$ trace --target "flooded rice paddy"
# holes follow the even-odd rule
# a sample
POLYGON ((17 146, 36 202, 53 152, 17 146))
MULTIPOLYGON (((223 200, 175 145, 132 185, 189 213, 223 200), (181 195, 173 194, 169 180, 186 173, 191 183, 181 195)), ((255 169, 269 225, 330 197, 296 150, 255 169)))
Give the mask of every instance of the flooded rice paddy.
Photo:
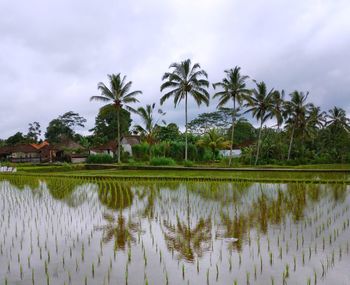
POLYGON ((154 182, 106 180, 88 180, 53 178, 41 179, 10 176, 0 179, 0 284, 204 284, 350 284, 349 225, 350 187, 345 184, 269 184, 241 182, 154 182))

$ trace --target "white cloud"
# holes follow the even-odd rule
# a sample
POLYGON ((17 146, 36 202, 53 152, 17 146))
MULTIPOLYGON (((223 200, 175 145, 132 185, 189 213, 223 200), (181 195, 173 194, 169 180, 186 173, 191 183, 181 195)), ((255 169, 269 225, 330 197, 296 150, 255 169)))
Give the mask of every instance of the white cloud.
MULTIPOLYGON (((67 111, 74 110, 89 119, 87 129, 91 128, 100 105, 89 101, 90 96, 97 94, 96 84, 107 79, 107 74, 120 72, 133 82, 134 89, 141 89, 144 93, 140 98, 142 104, 159 102, 161 77, 171 62, 182 60, 189 57, 206 69, 212 82, 222 80, 223 70, 238 65, 242 67, 242 72, 258 80, 265 80, 268 87, 283 88, 288 92, 298 89, 311 91, 310 99, 327 110, 334 105, 342 106, 350 112, 347 87, 350 77, 350 23, 347 18, 350 13, 350 3, 345 0, 282 1, 278 0, 252 1, 210 0, 143 0, 121 1, 108 0, 100 1, 84 0, 70 1, 66 0, 56 1, 32 0, 19 4, 9 0, 2 0, 0 4, 0 137, 4 138, 19 130, 26 131, 29 122, 38 121, 45 127, 50 120, 67 111)), ((168 122, 183 123, 183 106, 174 110, 172 101, 164 105, 168 122)), ((191 106, 190 118, 203 111, 212 110, 216 107, 214 101, 210 108, 191 106)))

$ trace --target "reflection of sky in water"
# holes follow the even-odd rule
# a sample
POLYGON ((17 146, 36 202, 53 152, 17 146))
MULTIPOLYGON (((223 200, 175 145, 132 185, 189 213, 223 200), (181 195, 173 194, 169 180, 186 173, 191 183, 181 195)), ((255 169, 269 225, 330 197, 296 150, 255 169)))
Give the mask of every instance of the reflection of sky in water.
POLYGON ((45 181, 18 177, 14 177, 7 181, 0 182, 0 265, 0 282, 13 284, 39 284, 99 284, 125 284, 127 278, 128 284, 155 284, 235 284, 283 284, 283 279, 289 284, 315 284, 315 278, 318 284, 349 284, 346 266, 349 262, 349 187, 341 184, 318 185, 314 184, 279 184, 239 183, 119 182, 111 180, 91 183, 73 179, 50 178, 45 181))

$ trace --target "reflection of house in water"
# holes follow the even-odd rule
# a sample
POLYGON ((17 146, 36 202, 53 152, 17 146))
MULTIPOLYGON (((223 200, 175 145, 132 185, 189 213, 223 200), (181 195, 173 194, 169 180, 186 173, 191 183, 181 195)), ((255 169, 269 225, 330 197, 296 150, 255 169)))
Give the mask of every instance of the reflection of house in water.
POLYGON ((59 161, 80 162, 84 162, 87 156, 84 148, 80 145, 71 140, 65 140, 56 144, 51 144, 46 141, 39 144, 20 144, 12 146, 5 146, 0 148, 0 160, 5 161, 9 161, 15 163, 39 163, 59 161))

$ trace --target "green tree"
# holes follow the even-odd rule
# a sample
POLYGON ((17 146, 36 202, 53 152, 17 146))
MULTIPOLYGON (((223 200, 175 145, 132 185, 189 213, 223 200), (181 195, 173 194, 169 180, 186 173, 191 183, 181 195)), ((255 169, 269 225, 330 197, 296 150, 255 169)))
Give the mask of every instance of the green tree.
POLYGON ((295 132, 298 129, 303 133, 305 129, 306 121, 309 110, 313 105, 310 103, 306 103, 309 93, 309 92, 305 93, 297 91, 295 91, 290 94, 292 100, 285 102, 285 108, 287 116, 286 125, 287 129, 289 129, 291 133, 290 138, 287 160, 291 159, 290 158, 293 143, 295 132))
POLYGON ((130 91, 132 85, 132 81, 126 82, 126 76, 121 77, 120 73, 116 74, 108 75, 110 85, 109 89, 103 82, 98 83, 98 89, 101 93, 101 95, 91 97, 90 101, 94 100, 106 103, 110 103, 107 105, 113 105, 116 110, 117 114, 117 135, 118 143, 117 141, 118 149, 118 164, 121 160, 121 155, 120 141, 121 137, 120 124, 120 112, 123 107, 127 110, 131 112, 135 112, 137 111, 127 104, 139 102, 136 96, 143 93, 140 91, 130 91))
POLYGON ((263 125, 268 119, 273 117, 273 97, 274 91, 272 88, 268 93, 266 85, 263 81, 259 83, 255 81, 256 87, 252 91, 252 95, 247 98, 246 108, 248 106, 246 113, 251 112, 253 117, 260 121, 260 125, 258 139, 256 156, 255 161, 256 166, 259 158, 259 154, 261 142, 261 137, 263 125))
POLYGON ((223 107, 216 110, 218 111, 212 112, 199 114, 195 119, 188 123, 188 130, 192 133, 198 135, 202 135, 208 132, 209 130, 214 128, 219 129, 226 129, 227 125, 231 122, 232 114, 232 109, 228 108, 223 108, 223 107))
POLYGON ((6 145, 14 145, 18 144, 27 143, 27 138, 22 134, 24 133, 18 132, 17 133, 11 136, 6 139, 6 145))
POLYGON ((205 136, 196 143, 200 146, 202 146, 207 147, 211 149, 213 157, 212 157, 214 161, 216 156, 216 155, 219 150, 229 148, 231 145, 231 143, 225 139, 225 137, 221 135, 217 129, 212 129, 208 131, 205 136))
MULTIPOLYGON (((234 146, 236 145, 240 145, 250 143, 256 140, 256 130, 252 124, 246 119, 242 117, 243 118, 236 119, 234 130, 234 146)), ((231 128, 229 128, 227 134, 227 135, 230 139, 232 137, 231 128)))
MULTIPOLYGON (((94 134, 94 139, 95 144, 100 144, 105 143, 112 140, 117 140, 117 135, 116 131, 118 127, 117 126, 117 114, 116 110, 114 106, 109 104, 101 108, 100 109, 98 114, 95 120, 95 127, 91 130, 94 134)), ((130 114, 127 110, 121 108, 120 113, 120 129, 121 135, 128 134, 132 122, 130 114)))
POLYGON ((68 138, 73 139, 75 134, 74 128, 77 127, 84 127, 84 125, 86 121, 86 119, 82 117, 77 113, 70 111, 69 111, 55 119, 50 122, 48 126, 45 134, 45 138, 50 142, 59 142, 64 138, 68 138))
POLYGON ((29 124, 28 132, 26 136, 29 141, 33 142, 38 143, 39 140, 41 135, 41 127, 39 123, 40 122, 34 122, 29 124))
POLYGON ((284 99, 285 95, 285 91, 283 89, 281 92, 277 90, 276 89, 273 93, 272 98, 273 109, 272 107, 273 116, 277 119, 276 120, 278 132, 280 129, 282 124, 283 124, 285 117, 286 114, 285 113, 284 107, 285 103, 284 99))
POLYGON ((161 126, 157 125, 155 128, 155 137, 157 141, 166 142, 172 141, 176 141, 180 139, 180 132, 178 126, 174 123, 169 123, 169 124, 165 126, 161 126))
POLYGON ((337 107, 333 107, 333 109, 329 109, 328 113, 325 118, 326 118, 326 126, 329 127, 337 129, 343 129, 347 131, 348 132, 350 132, 350 119, 346 117, 346 113, 344 109, 337 107))
MULTIPOLYGON (((159 117, 157 118, 154 117, 154 113, 156 104, 154 103, 151 105, 146 105, 146 107, 139 107, 137 110, 137 114, 139 115, 144 126, 138 125, 135 126, 135 130, 141 134, 149 145, 149 149, 150 157, 151 159, 151 153, 152 147, 156 141, 155 131, 156 127, 161 120, 161 118, 167 113, 165 113, 160 109, 157 110, 159 117)), ((165 124, 165 120, 161 121, 165 124)))
POLYGON ((160 90, 171 89, 167 93, 162 96, 160 100, 161 106, 168 98, 174 97, 174 103, 175 107, 183 100, 185 100, 185 160, 187 160, 188 154, 188 144, 187 139, 188 125, 187 127, 188 119, 188 95, 192 96, 199 107, 204 102, 208 107, 209 103, 209 94, 207 90, 209 86, 207 73, 202 69, 198 63, 191 65, 191 60, 188 59, 179 63, 172 63, 169 68, 173 70, 170 72, 166 72, 161 79, 165 82, 161 85, 160 90))
POLYGON ((232 116, 231 139, 230 156, 229 161, 229 165, 231 165, 232 159, 232 150, 234 142, 234 127, 238 111, 236 104, 240 106, 244 98, 250 94, 250 90, 246 88, 246 80, 250 77, 240 74, 240 67, 236 66, 234 69, 226 70, 226 77, 220 82, 213 84, 214 90, 218 87, 222 89, 222 90, 216 93, 213 98, 219 98, 218 107, 224 107, 227 103, 232 101, 233 105, 232 116))

